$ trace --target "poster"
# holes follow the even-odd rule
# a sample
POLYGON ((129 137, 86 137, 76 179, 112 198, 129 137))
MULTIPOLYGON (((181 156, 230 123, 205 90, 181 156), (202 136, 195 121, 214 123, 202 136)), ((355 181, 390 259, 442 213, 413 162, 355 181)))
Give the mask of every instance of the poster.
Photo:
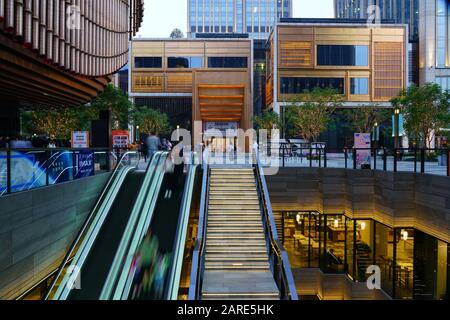
POLYGON ((48 161, 49 161, 48 176, 49 174, 49 184, 56 184, 72 180, 73 168, 73 155, 72 151, 59 151, 52 154, 48 161))
POLYGON ((71 138, 72 144, 72 148, 76 149, 89 148, 89 132, 87 131, 73 131, 72 134, 72 140, 71 138))
POLYGON ((95 171, 94 166, 94 153, 89 151, 82 151, 77 154, 75 160, 75 175, 74 179, 78 179, 93 176, 95 171))
POLYGON ((112 133, 112 144, 113 148, 118 149, 124 149, 128 148, 129 144, 129 131, 125 130, 113 130, 112 133))
POLYGON ((365 165, 369 165, 370 167, 371 161, 371 134, 369 133, 355 133, 354 137, 355 141, 354 147, 356 150, 356 161, 357 167, 361 167, 365 165), (363 150, 358 150, 358 149, 362 149, 363 150))

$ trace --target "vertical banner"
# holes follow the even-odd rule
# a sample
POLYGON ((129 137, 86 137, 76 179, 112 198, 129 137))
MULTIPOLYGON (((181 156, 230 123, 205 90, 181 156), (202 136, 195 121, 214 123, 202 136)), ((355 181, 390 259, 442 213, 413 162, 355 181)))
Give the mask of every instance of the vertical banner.
POLYGON ((94 153, 90 151, 81 151, 76 155, 75 160, 75 165, 76 171, 74 179, 78 179, 93 176, 95 171, 94 164, 94 153))
POLYGON ((357 167, 360 167, 368 165, 370 166, 371 162, 371 134, 369 133, 355 133, 354 138, 355 142, 354 146, 356 150, 356 161, 357 167), (365 149, 363 150, 357 150, 359 149, 365 149))
POLYGON ((87 131, 73 131, 72 134, 71 145, 72 143, 72 148, 77 149, 89 148, 89 132, 87 131))

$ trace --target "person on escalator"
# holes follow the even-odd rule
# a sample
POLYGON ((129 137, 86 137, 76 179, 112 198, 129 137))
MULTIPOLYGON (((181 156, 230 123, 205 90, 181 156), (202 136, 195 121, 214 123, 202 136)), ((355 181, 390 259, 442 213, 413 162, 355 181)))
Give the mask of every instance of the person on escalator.
POLYGON ((149 159, 151 159, 153 155, 154 154, 161 149, 162 146, 160 138, 154 133, 156 132, 152 132, 147 138, 147 142, 148 152, 149 159))

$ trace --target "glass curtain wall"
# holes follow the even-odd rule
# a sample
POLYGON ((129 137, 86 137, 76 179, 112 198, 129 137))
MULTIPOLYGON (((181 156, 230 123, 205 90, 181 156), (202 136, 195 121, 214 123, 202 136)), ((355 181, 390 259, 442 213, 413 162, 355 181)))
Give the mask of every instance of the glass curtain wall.
POLYGON ((381 274, 381 288, 389 295, 397 299, 449 299, 450 249, 449 244, 413 228, 391 228, 371 219, 352 219, 340 214, 335 215, 321 214, 314 212, 283 212, 281 239, 289 255, 290 262, 293 269, 304 268, 319 268, 326 273, 346 273, 352 281, 363 282, 368 279, 367 268, 372 265, 379 266, 381 274))

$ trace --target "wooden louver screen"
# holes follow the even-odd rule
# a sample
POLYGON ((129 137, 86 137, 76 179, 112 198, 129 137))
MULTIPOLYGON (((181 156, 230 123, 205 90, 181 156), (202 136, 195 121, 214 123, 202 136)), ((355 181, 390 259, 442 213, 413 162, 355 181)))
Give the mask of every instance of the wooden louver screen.
POLYGON ((389 99, 397 95, 402 88, 403 90, 403 71, 402 67, 403 59, 403 48, 402 43, 392 42, 378 42, 374 44, 374 88, 375 92, 374 97, 377 99, 389 99))
POLYGON ((311 66, 312 48, 311 42, 305 41, 280 41, 280 67, 304 67, 311 66))
POLYGON ((202 121, 234 121, 238 122, 241 120, 244 109, 245 101, 245 85, 199 85, 199 104, 202 121))

